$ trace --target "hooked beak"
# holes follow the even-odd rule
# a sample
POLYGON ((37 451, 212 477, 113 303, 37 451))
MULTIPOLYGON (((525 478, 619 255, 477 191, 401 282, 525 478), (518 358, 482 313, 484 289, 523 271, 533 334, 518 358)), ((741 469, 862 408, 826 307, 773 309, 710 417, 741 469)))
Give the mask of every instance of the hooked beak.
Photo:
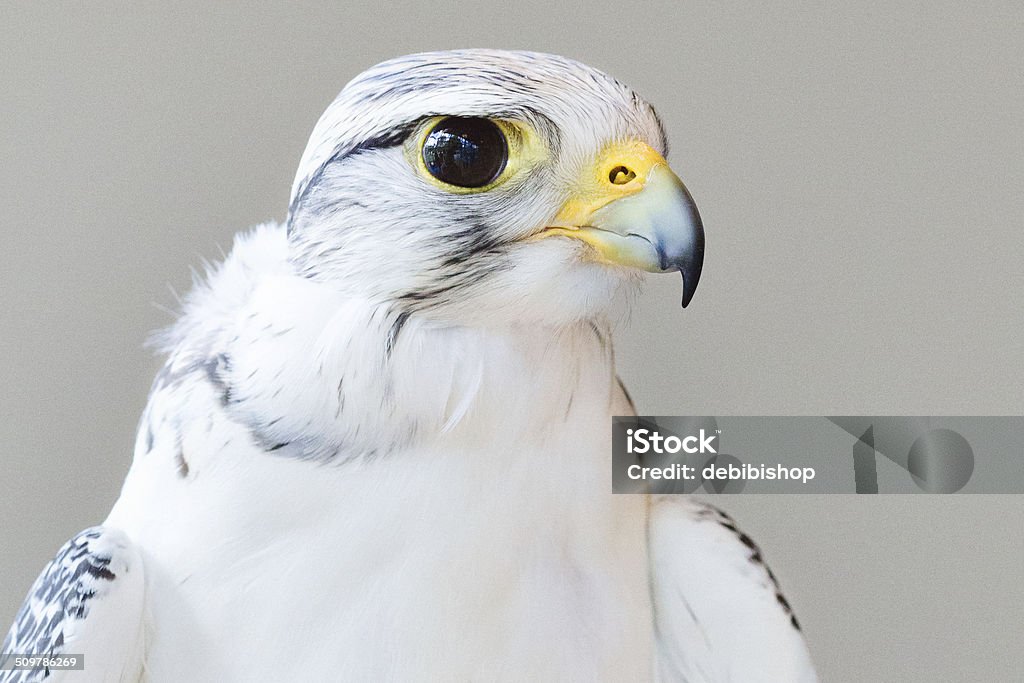
POLYGON ((703 264, 704 234, 701 218, 690 193, 660 154, 646 144, 633 142, 610 146, 584 174, 569 200, 563 206, 552 225, 541 232, 542 236, 559 235, 580 240, 593 247, 599 257, 607 262, 654 272, 680 271, 683 279, 682 307, 689 305, 698 284, 703 264))

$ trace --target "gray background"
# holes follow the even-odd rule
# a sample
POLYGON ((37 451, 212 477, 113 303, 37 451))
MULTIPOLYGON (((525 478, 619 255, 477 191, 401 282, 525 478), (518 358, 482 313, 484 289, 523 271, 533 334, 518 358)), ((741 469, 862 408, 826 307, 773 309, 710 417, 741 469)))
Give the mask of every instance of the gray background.
MULTIPOLYGON (((781 3, 701 7, 687 3, 597 4, 521 1, 373 5, 266 3, 247 11, 228 3, 150 3, 148 8, 81 2, 6 3, 0 28, 0 213, 4 224, 0 301, 0 622, 11 618, 35 574, 66 536, 105 517, 128 466, 133 432, 157 363, 141 345, 148 332, 171 321, 164 309, 189 285, 189 267, 216 256, 239 228, 284 215, 293 170, 314 122, 345 81, 380 59, 412 51, 463 46, 530 48, 567 54, 602 68, 635 87, 657 106, 671 134, 673 163, 699 202, 710 237, 704 278, 692 308, 680 311, 676 279, 655 281, 618 348, 621 371, 646 414, 1024 414, 1024 347, 1020 296, 1024 288, 1022 79, 1024 15, 1019 3, 781 3)), ((1024 600, 1024 499, 1015 496, 745 497, 727 499, 727 506, 763 545, 797 609, 825 681, 1019 681, 1024 649, 1020 615, 1024 600)))

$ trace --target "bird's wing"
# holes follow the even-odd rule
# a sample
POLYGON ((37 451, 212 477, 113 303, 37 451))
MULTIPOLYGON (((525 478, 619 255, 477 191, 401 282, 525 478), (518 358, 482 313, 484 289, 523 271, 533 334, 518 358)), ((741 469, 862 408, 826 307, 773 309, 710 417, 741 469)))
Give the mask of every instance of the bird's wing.
POLYGON ((21 655, 83 654, 84 670, 0 670, 0 683, 68 680, 73 681, 105 682, 137 681, 141 675, 143 651, 144 584, 142 562, 138 551, 122 531, 106 527, 93 527, 80 532, 64 545, 34 583, 7 636, 0 652, 21 655))
POLYGON ((797 619, 752 539, 738 529, 730 517, 714 507, 679 496, 652 497, 649 539, 660 680, 693 683, 717 683, 727 681, 786 683, 811 683, 817 680, 797 619))

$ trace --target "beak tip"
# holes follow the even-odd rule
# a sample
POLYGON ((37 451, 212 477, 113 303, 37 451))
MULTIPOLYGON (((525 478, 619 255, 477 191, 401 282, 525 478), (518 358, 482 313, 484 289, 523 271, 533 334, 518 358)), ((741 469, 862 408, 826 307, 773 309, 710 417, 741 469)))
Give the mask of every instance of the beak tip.
MULTIPOLYGON (((688 282, 688 278, 683 273, 683 290, 681 304, 684 309, 689 305, 695 293, 696 287, 696 282, 691 287, 688 282)), ((691 278, 693 281, 695 278, 691 278)))
POLYGON ((683 288, 681 304, 682 308, 686 308, 693 298, 700 280, 703 264, 703 258, 704 254, 703 245, 703 239, 700 239, 694 254, 690 258, 679 264, 679 271, 683 281, 683 288))

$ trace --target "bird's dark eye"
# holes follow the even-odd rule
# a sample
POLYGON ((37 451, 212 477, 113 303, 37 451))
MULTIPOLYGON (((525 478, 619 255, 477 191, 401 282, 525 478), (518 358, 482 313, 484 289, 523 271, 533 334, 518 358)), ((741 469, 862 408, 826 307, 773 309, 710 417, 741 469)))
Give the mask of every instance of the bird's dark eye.
POLYGON ((486 118, 448 117, 437 123, 427 136, 423 144, 422 157, 426 168, 431 175, 444 183, 465 188, 478 188, 490 184, 501 174, 508 158, 508 145, 505 137, 498 125, 486 118))

